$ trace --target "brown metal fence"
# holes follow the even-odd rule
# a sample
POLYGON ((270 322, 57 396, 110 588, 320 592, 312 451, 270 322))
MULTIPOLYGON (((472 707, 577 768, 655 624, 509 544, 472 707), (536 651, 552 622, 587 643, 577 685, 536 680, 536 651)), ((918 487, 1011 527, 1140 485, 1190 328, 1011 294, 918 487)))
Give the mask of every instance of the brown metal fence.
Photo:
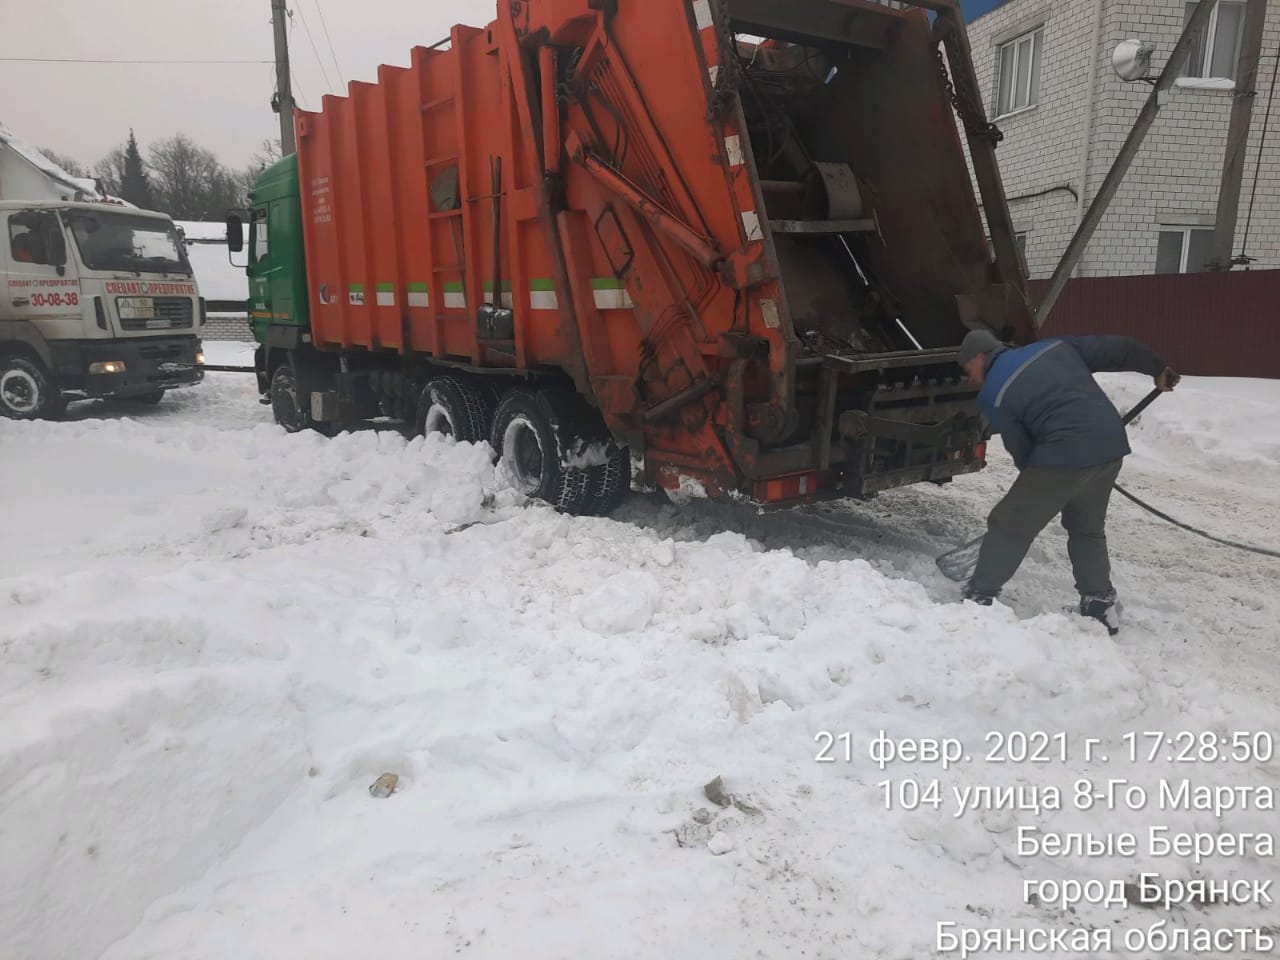
MULTIPOLYGON (((1280 378, 1280 270, 1170 275, 1081 278, 1071 280, 1050 317, 1043 335, 1120 334, 1135 337, 1150 345, 1178 370, 1190 375, 1271 378, 1280 378)), ((1048 281, 1031 282, 1033 303, 1042 296, 1048 281)))

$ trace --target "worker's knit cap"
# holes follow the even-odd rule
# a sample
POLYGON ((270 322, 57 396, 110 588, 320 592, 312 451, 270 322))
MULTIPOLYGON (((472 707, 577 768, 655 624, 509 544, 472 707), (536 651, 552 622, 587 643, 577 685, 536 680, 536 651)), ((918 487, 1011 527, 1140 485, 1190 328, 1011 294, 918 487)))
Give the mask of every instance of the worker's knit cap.
POLYGON ((961 365, 965 364, 982 354, 987 354, 1000 348, 1002 344, 992 333, 986 330, 974 330, 967 334, 961 345, 958 361, 961 365))

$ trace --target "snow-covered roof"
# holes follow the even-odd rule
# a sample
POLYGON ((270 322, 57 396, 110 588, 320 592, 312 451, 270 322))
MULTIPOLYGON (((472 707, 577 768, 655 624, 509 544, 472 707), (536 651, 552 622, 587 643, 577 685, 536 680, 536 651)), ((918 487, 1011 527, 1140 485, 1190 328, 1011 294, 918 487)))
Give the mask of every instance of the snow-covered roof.
POLYGON ((222 223, 178 221, 177 225, 185 234, 188 257, 192 265, 201 296, 210 301, 246 301, 249 295, 247 275, 243 266, 237 267, 230 263, 226 241, 226 226, 222 223))
MULTIPOLYGON (((90 199, 100 199, 95 180, 73 176, 51 160, 39 150, 22 140, 6 125, 0 122, 0 146, 6 147, 18 155, 55 184, 82 196, 77 198, 90 199)), ((39 199, 34 197, 14 199, 39 199)))
POLYGON ((33 202, 38 204, 41 209, 99 213, 104 211, 104 206, 113 207, 123 207, 127 209, 111 211, 137 216, 169 220, 167 215, 158 211, 141 209, 130 203, 106 195, 100 200, 63 201, 36 198, 0 199, 0 210, 20 210, 31 206, 33 202))

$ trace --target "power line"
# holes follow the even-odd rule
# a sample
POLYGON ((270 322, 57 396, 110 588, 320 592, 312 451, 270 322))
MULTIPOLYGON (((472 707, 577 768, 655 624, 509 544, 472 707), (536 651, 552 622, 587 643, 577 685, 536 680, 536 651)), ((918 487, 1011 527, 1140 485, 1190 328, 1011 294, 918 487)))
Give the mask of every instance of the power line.
MULTIPOLYGON (((304 91, 302 90, 297 78, 296 72, 290 69, 290 74, 293 88, 297 91, 298 97, 304 100, 309 100, 304 91)), ((294 103, 295 106, 299 106, 298 98, 295 98, 294 103)))
POLYGON ((243 59, 210 59, 206 60, 188 59, 113 59, 0 57, 0 62, 55 63, 119 64, 164 65, 220 65, 225 64, 244 65, 273 63, 273 60, 243 59))
MULTIPOLYGON (((294 61, 290 60, 289 73, 291 85, 291 93, 294 108, 301 108, 301 100, 309 100, 298 80, 297 73, 294 67, 294 61)), ((286 10, 287 20, 289 45, 292 46, 294 27, 292 11, 286 10)), ((327 85, 328 81, 327 74, 325 78, 327 85)))
POLYGON ((339 63, 336 56, 323 11, 320 0, 315 0, 316 6, 325 36, 335 68, 339 76, 340 80, 345 90, 346 82, 339 63))
POLYGON ((319 54, 314 38, 307 21, 300 2, 296 6, 297 12, 308 38, 311 48, 320 68, 326 87, 327 91, 333 89, 333 85, 323 61, 319 54))

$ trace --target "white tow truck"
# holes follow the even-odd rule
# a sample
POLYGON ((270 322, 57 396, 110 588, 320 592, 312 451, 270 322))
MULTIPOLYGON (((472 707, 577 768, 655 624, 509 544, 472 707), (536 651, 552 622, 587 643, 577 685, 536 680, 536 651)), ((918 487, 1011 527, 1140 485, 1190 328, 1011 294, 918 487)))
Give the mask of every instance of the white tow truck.
POLYGON ((113 397, 157 404, 168 390, 198 385, 204 377, 200 332, 207 316, 180 233, 168 216, 110 202, 0 201, 0 385, 0 415, 18 419, 57 418, 70 400, 113 397))

